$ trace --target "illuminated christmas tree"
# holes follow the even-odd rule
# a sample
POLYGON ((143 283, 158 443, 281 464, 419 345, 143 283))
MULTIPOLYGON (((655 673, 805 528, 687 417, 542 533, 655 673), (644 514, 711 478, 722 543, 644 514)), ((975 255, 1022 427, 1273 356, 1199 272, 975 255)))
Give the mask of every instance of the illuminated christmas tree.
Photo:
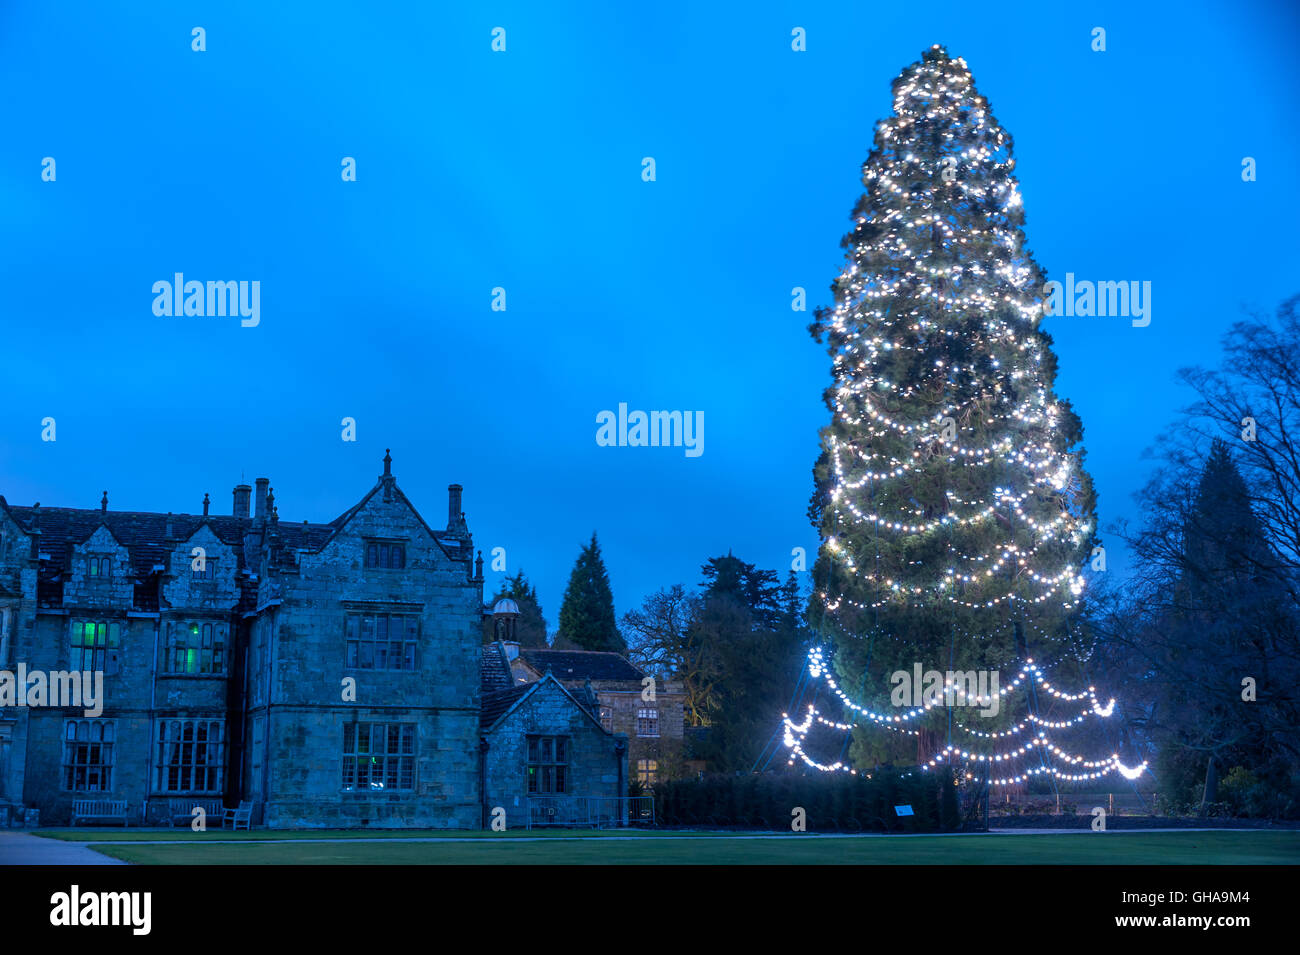
MULTIPOLYGON (((1053 393, 1056 364, 1049 337, 1037 327, 1045 312, 1045 277, 1026 247, 1011 138, 997 123, 964 61, 936 45, 893 81, 894 114, 878 125, 873 149, 863 167, 864 193, 854 210, 844 269, 833 286, 835 306, 819 310, 811 330, 833 357, 833 382, 824 395, 833 419, 824 430, 810 515, 823 540, 815 570, 811 621, 829 648, 838 682, 862 701, 887 700, 889 674, 918 664, 937 669, 1003 669, 1011 678, 1030 659, 1042 659, 1069 678, 1083 652, 1077 636, 1084 570, 1095 544, 1094 490, 1082 466, 1081 425, 1070 404, 1053 393)), ((918 740, 898 745, 899 734, 859 732, 851 762, 899 760, 909 746, 923 764, 954 742, 951 711, 946 725, 916 720, 918 740)), ((997 732, 1024 720, 1009 705, 997 732)))

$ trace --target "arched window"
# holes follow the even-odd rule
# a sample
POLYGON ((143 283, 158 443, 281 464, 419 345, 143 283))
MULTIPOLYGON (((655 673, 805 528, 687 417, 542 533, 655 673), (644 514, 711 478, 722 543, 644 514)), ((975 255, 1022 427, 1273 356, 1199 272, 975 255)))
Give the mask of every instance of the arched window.
POLYGON ((65 791, 107 792, 112 790, 112 772, 114 760, 114 724, 112 720, 95 719, 91 720, 69 720, 65 725, 65 738, 63 760, 63 781, 65 791))

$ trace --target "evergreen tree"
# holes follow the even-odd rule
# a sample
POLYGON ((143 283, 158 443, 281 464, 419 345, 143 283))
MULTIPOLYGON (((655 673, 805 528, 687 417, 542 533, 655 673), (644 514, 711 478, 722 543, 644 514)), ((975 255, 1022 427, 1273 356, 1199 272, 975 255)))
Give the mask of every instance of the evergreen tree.
POLYGON ((1140 636, 1140 648, 1154 670, 1148 680, 1149 727, 1155 743, 1165 788, 1205 807, 1217 801, 1219 777, 1236 765, 1272 778, 1276 788, 1286 786, 1285 777, 1295 764, 1293 729, 1277 735, 1270 725, 1275 710, 1290 710, 1286 725, 1294 727, 1296 659, 1284 650, 1296 630, 1287 574, 1270 545, 1263 523, 1252 507, 1247 485, 1226 443, 1215 440, 1200 472, 1182 494, 1171 492, 1170 481, 1158 482, 1145 494, 1149 524, 1135 542, 1137 554, 1158 570, 1144 599, 1155 611, 1140 636), (1242 677, 1268 673, 1267 686, 1256 703, 1242 702, 1242 677))
POLYGON ((571 573, 560 612, 557 645, 560 639, 571 645, 587 650, 626 652, 626 646, 617 626, 610 584, 595 532, 589 543, 583 547, 571 573))
POLYGON ((754 625, 769 628, 774 626, 782 609, 780 601, 782 593, 777 572, 757 569, 755 565, 736 558, 730 552, 725 556, 710 558, 702 567, 703 598, 731 597, 748 610, 754 625))
MULTIPOLYGON (((1010 137, 997 123, 964 62, 936 45, 893 81, 894 115, 878 125, 873 149, 863 167, 864 192, 853 213, 845 267, 833 286, 835 305, 818 311, 810 332, 830 350, 833 382, 824 395, 832 420, 823 430, 810 517, 823 539, 814 571, 811 624, 833 648, 841 683, 871 701, 887 699, 887 674, 919 662, 928 667, 998 668, 1023 658, 1057 659, 1068 646, 1066 634, 1079 606, 1084 565, 1094 544, 1095 494, 1082 465, 1082 426, 1068 403, 1053 394, 1056 365, 1049 336, 1037 327, 1046 313, 1045 278, 1026 247, 1010 137)), ((922 734, 922 756, 936 743, 922 734)))
POLYGON ((748 773, 774 752, 773 730, 789 702, 807 650, 799 618, 797 580, 792 577, 783 587, 775 571, 761 569, 730 554, 709 559, 702 567, 702 598, 688 629, 687 645, 699 648, 711 686, 708 739, 698 749, 713 771, 748 773))
MULTIPOLYGON (((546 624, 536 591, 521 568, 515 575, 505 578, 492 600, 493 606, 499 599, 508 598, 514 600, 519 607, 520 615, 515 626, 515 640, 524 647, 545 649, 548 645, 546 624)), ((493 620, 484 620, 484 643, 496 639, 493 620)))

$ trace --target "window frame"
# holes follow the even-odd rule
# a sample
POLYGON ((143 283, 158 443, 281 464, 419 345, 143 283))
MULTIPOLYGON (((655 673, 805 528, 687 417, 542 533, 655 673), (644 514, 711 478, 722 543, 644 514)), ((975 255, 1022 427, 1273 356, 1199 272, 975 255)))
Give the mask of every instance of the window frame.
POLYGON ((571 766, 572 738, 566 734, 526 734, 525 790, 529 796, 569 795, 572 782, 571 766))
POLYGON ((654 758, 645 757, 637 759, 635 771, 637 780, 645 787, 652 788, 658 780, 658 760, 654 758))
POLYGON ((345 610, 343 633, 346 669, 385 672, 417 672, 420 666, 419 647, 422 629, 422 615, 417 613, 356 610, 345 610), (400 636, 395 639, 393 623, 400 620, 400 636), (399 665, 392 665, 394 647, 399 665), (382 657, 383 665, 377 663, 382 657))
POLYGON ((406 546, 410 541, 403 539, 368 538, 365 541, 365 552, 362 566, 366 569, 393 570, 406 570, 406 546))
POLYGON ((347 794, 364 795, 375 793, 415 793, 417 789, 418 736, 416 723, 409 721, 356 721, 344 723, 340 765, 340 791, 347 794), (377 728, 382 733, 381 752, 375 752, 377 728), (363 767, 366 786, 362 789, 363 767), (363 757, 369 757, 369 764, 363 762, 363 757), (375 785, 377 774, 380 785, 375 785), (396 785, 388 785, 395 779, 396 785))
POLYGON ((221 795, 224 789, 227 735, 225 719, 202 717, 166 717, 158 719, 153 741, 151 792, 184 795, 221 795), (187 780, 191 785, 183 787, 178 784, 187 780), (211 735, 215 726, 217 736, 214 741, 211 735), (204 736, 200 740, 200 728, 204 736), (173 729, 178 735, 170 735, 173 729))
POLYGON ((108 652, 121 650, 122 621, 112 619, 92 620, 78 618, 73 620, 69 637, 69 670, 84 672, 106 672, 108 652), (91 664, 88 668, 85 664, 88 653, 91 664))
POLYGON ((637 738, 659 738, 659 712, 657 707, 653 708, 638 708, 637 713, 637 738), (643 732, 644 727, 651 727, 653 732, 643 732))
POLYGON ((229 631, 225 622, 203 621, 168 621, 164 642, 163 673, 172 676, 222 677, 227 676, 229 631), (186 666, 178 668, 177 664, 178 654, 185 654, 186 666), (190 661, 197 661, 194 669, 190 668, 190 661))
POLYGON ((111 719, 85 718, 64 720, 60 781, 61 791, 76 793, 112 793, 116 752, 115 721, 111 719), (94 789, 87 784, 93 771, 104 784, 94 789), (81 786, 77 784, 80 775, 81 786))

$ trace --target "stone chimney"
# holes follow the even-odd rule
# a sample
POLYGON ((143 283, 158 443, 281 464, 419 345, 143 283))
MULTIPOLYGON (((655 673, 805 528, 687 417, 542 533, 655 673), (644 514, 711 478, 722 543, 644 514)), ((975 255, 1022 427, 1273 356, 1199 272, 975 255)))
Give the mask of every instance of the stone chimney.
POLYGON ((249 485, 245 484, 236 485, 233 491, 234 504, 232 514, 237 518, 248 518, 250 515, 250 501, 252 489, 249 485))
POLYGON ((42 531, 40 526, 41 520, 41 507, 40 502, 35 502, 32 511, 32 517, 30 527, 28 532, 30 536, 30 555, 31 559, 35 560, 39 558, 39 550, 42 531))
POLYGON ((205 492, 203 503, 203 516, 205 517, 209 516, 209 509, 210 503, 209 494, 205 492))
POLYGON ((459 523, 463 522, 462 505, 462 495, 463 487, 458 484, 451 484, 448 488, 448 502, 449 510, 448 529, 455 529, 459 523))
POLYGON ((101 502, 101 513, 106 513, 107 509, 108 499, 108 495, 106 490, 104 490, 102 495, 101 502))
POLYGON ((256 488, 253 516, 255 523, 262 523, 267 518, 267 500, 269 483, 269 479, 260 477, 255 480, 256 488))

